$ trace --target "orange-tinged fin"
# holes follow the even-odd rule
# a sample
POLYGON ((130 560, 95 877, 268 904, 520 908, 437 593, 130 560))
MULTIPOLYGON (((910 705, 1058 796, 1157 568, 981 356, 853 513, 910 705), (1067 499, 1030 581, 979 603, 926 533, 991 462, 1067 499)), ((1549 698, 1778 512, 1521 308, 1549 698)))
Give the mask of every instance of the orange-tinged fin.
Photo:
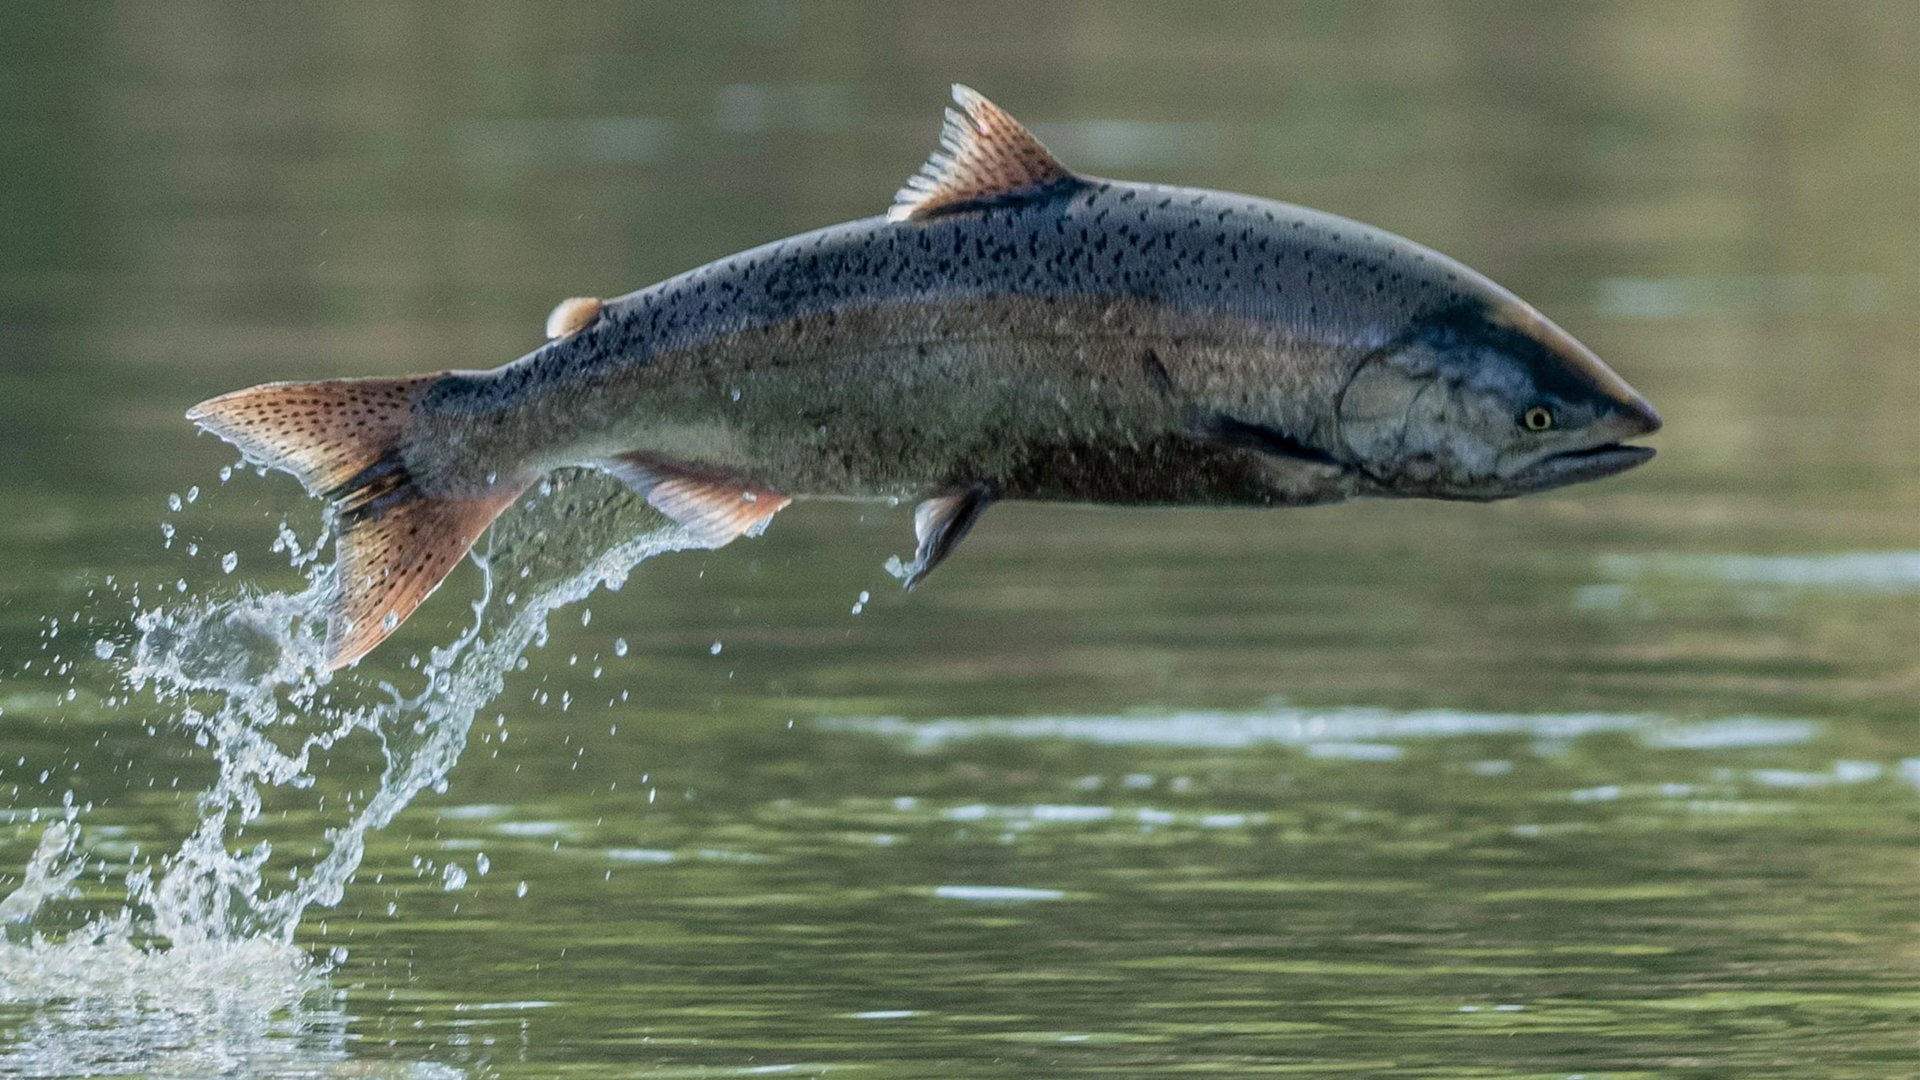
POLYGON ((525 487, 526 478, 497 482, 469 493, 427 495, 416 487, 401 452, 416 399, 440 375, 268 384, 221 396, 193 407, 187 418, 239 447, 251 460, 294 474, 310 492, 333 501, 339 514, 334 588, 327 612, 327 665, 340 668, 365 655, 413 612, 457 564, 496 515, 525 487))
POLYGON ((552 309, 545 322, 545 334, 548 339, 558 339, 572 336, 587 328, 598 318, 603 306, 602 299, 588 297, 572 297, 562 301, 552 309))
POLYGON ((955 83, 951 92, 960 109, 946 109, 940 147, 896 195, 887 217, 894 221, 919 219, 954 210, 1023 198, 1075 177, 1016 119, 970 88, 955 83))
POLYGON ((340 501, 334 592, 327 613, 327 664, 331 670, 353 663, 374 648, 416 610, 453 570, 492 521, 524 490, 525 483, 498 483, 467 498, 423 496, 398 464, 393 470, 346 494, 340 501))
POLYGON ((645 498, 650 505, 694 533, 706 547, 718 548, 743 535, 759 535, 774 514, 792 502, 788 496, 744 483, 737 479, 641 453, 628 453, 604 460, 602 466, 645 498))
POLYGON ((271 383, 219 396, 192 407, 185 417, 239 448, 251 461, 294 474, 312 495, 326 494, 382 458, 397 442, 410 422, 413 402, 421 389, 441 377, 437 374, 394 378, 346 379, 304 383, 271 383))

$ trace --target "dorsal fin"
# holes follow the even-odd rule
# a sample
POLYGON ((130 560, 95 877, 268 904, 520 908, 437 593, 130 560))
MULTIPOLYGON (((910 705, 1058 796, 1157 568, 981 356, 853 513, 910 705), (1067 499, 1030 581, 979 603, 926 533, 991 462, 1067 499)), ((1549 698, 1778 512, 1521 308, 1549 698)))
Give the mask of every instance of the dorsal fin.
POLYGON ((896 195, 887 215, 890 221, 904 221, 1030 194, 1074 177, 1029 131, 1014 118, 971 88, 955 83, 951 94, 960 109, 947 108, 940 147, 896 195))

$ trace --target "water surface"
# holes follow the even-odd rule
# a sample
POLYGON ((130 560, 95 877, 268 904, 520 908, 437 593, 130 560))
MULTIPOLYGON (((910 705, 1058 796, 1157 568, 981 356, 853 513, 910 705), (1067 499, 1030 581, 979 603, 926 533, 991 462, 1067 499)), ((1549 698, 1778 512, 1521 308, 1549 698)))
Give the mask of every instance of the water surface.
POLYGON ((527 1076, 1911 1076, 1920 1062, 1920 432, 1919 9, 1901 3, 1408 3, 941 5, 44 5, 7 8, 0 165, 0 662, 0 1074, 527 1076), (304 552, 323 535, 319 512, 286 477, 258 477, 179 419, 201 397, 266 379, 490 366, 528 351, 557 297, 623 291, 775 236, 879 211, 932 144, 947 81, 983 89, 1089 171, 1274 195, 1372 221, 1461 257, 1539 304, 1644 390, 1668 419, 1654 464, 1611 481, 1503 505, 1376 504, 1272 514, 997 507, 932 583, 906 598, 881 565, 911 545, 910 508, 795 505, 760 539, 699 553, 602 481, 571 477, 511 513, 490 548, 356 672, 320 688, 272 665, 303 654, 304 552))

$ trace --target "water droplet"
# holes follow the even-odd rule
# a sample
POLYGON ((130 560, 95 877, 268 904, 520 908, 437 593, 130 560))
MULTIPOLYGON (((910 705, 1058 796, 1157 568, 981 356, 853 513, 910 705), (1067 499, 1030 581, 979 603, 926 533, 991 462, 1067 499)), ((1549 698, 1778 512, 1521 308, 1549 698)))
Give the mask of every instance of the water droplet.
POLYGON ((221 565, 223 572, 230 574, 236 570, 238 565, 238 557, 237 552, 230 551, 223 556, 221 561, 221 565))
POLYGON ((736 388, 731 391, 731 400, 737 402, 741 400, 742 396, 742 391, 736 388))
POLYGON ((200 490, 198 486, 191 486, 188 490, 186 497, 186 502, 191 503, 195 502, 200 494, 200 490))
POLYGON ((171 511, 177 512, 181 510, 183 505, 182 500, 180 495, 176 493, 170 493, 167 498, 167 505, 171 511))
POLYGON ((518 883, 516 890, 516 896, 523 898, 527 895, 529 890, 527 882, 523 880, 518 883))
POLYGON ((442 879, 444 890, 450 892, 464 888, 468 881, 468 876, 465 870, 457 864, 449 863, 443 868, 442 879))
POLYGON ((581 624, 583 627, 589 625, 591 621, 592 614, 590 609, 583 609, 581 616, 581 624))
POLYGON ((489 872, 491 865, 489 857, 484 852, 476 855, 475 864, 476 871, 479 875, 484 876, 489 872))
POLYGON ((198 542, 191 542, 186 545, 186 551, 189 557, 197 557, 199 549, 198 542))
POLYGON ((230 480, 232 473, 232 466, 223 466, 219 471, 218 475, 221 483, 225 483, 230 480))
POLYGON ((95 642, 93 648, 94 655, 99 659, 104 660, 110 659, 117 649, 114 643, 103 638, 95 642))
POLYGON ((613 648, 616 656, 623 657, 627 655, 629 650, 628 644, 624 638, 617 638, 613 648))
POLYGON ((711 646, 709 651, 711 655, 719 655, 723 649, 723 644, 716 640, 711 646))
POLYGON ((390 632, 398 626, 400 620, 397 611, 390 611, 382 617, 382 626, 384 630, 390 632))

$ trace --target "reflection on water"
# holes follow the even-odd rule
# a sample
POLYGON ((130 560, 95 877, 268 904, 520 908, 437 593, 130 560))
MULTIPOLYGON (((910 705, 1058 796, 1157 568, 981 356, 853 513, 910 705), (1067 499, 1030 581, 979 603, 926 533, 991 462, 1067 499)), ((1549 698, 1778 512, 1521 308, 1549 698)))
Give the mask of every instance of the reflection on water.
POLYGON ((1138 745, 1238 749, 1267 744, 1303 747, 1312 756, 1396 759, 1398 749, 1382 741, 1447 737, 1526 735, 1542 745, 1560 747, 1579 736, 1608 732, 1636 733, 1647 746, 1721 749, 1802 744, 1817 734, 1820 725, 1806 721, 1749 717, 1689 724, 1672 723, 1653 716, 1601 714, 1507 715, 1431 709, 1399 715, 1376 709, 1275 709, 1249 714, 1202 712, 1159 717, 1049 717, 911 722, 900 719, 827 719, 821 727, 907 738, 920 748, 932 749, 962 738, 1077 739, 1107 745, 1138 745), (1364 747, 1376 747, 1393 753, 1368 754, 1364 747))
POLYGON ((1618 579, 1668 578, 1697 579, 1747 585, 1795 587, 1871 592, 1920 592, 1920 552, 1850 552, 1816 556, 1784 556, 1661 554, 1633 556, 1603 556, 1598 562, 1603 575, 1618 579))
POLYGON ((1835 277, 1814 276, 1709 278, 1695 277, 1666 279, 1614 278, 1600 281, 1599 312, 1606 317, 1626 320, 1680 318, 1737 312, 1753 315, 1798 314, 1840 314, 1863 315, 1880 312, 1885 302, 1886 282, 1877 275, 1861 273, 1835 277))
POLYGON ((0 1071, 0 1075, 738 1075, 1155 1076, 1194 1071, 1434 1075, 1909 1075, 1920 1008, 1912 946, 1920 695, 1920 460, 1914 130, 1920 27, 1908 5, 1629 4, 806 5, 762 2, 657 6, 13 7, 0 16, 18 61, 0 66, 7 241, 0 244, 0 558, 0 1071), (324 524, 284 478, 258 479, 178 419, 191 401, 263 379, 490 366, 528 349, 556 297, 621 291, 781 234, 878 211, 928 149, 951 80, 994 94, 1086 169, 1284 197, 1374 221, 1456 254, 1538 302, 1649 394, 1669 420, 1655 464, 1613 482, 1502 506, 1370 505, 1288 514, 1105 513, 1009 505, 986 520, 940 581, 905 598, 879 567, 910 528, 903 509, 796 505, 759 541, 630 566, 682 542, 622 495, 573 479, 503 522, 483 572, 463 571, 367 665, 326 683, 311 675, 310 552, 324 524))

